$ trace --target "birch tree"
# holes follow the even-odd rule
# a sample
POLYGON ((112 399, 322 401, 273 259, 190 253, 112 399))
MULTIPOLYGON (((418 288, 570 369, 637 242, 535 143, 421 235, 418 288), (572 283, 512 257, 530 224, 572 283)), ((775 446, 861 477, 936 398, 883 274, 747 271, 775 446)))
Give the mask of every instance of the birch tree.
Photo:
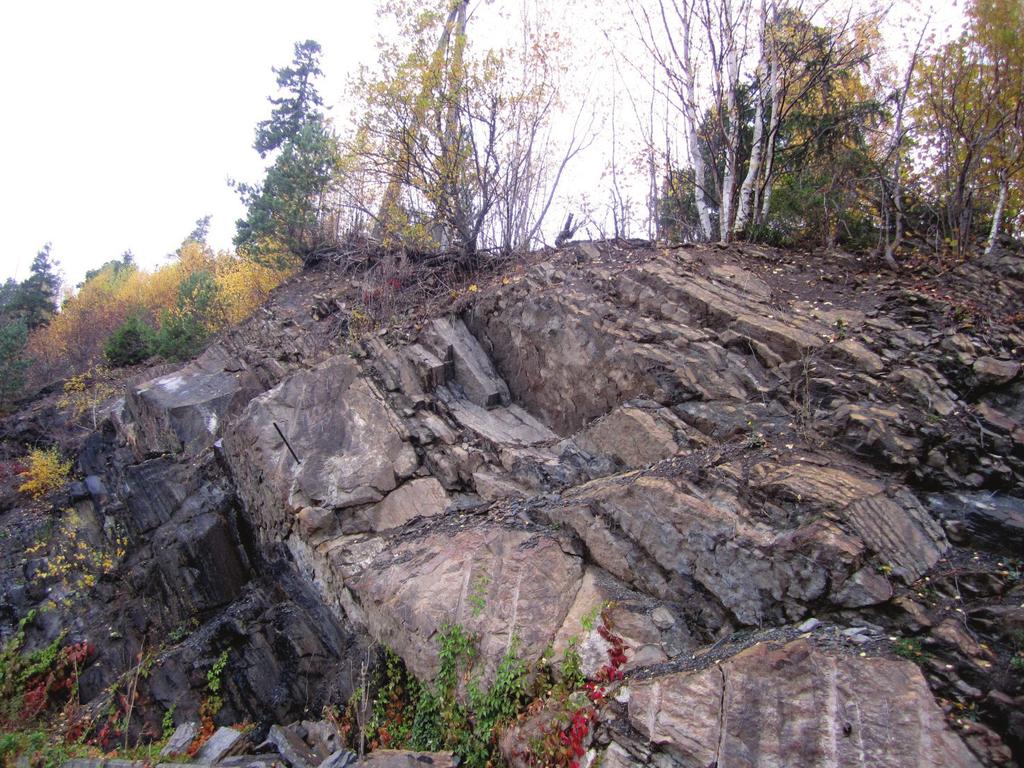
POLYGON ((693 170, 693 194, 703 240, 712 240, 714 232, 706 185, 707 173, 699 128, 701 123, 701 109, 697 95, 697 68, 694 49, 695 26, 698 22, 696 4, 701 0, 658 0, 652 8, 639 0, 629 2, 628 9, 644 46, 663 74, 672 105, 681 118, 684 141, 693 170))
POLYGON ((897 270, 896 252, 903 240, 905 211, 903 198, 904 170, 904 148, 909 130, 906 124, 907 103, 915 71, 929 22, 926 20, 921 29, 901 86, 893 97, 894 109, 891 132, 880 165, 880 199, 881 205, 880 250, 883 260, 890 269, 897 270))
POLYGON ((1024 11, 1017 0, 975 0, 968 9, 968 25, 962 34, 926 58, 921 67, 920 97, 916 106, 929 186, 928 191, 941 202, 944 234, 959 256, 966 258, 979 232, 978 217, 990 212, 986 251, 994 248, 1010 207, 1014 217, 1021 209, 1021 190, 1024 172, 1024 11))
POLYGON ((734 231, 738 236, 751 227, 762 227, 769 219, 777 176, 784 170, 778 161, 780 141, 791 130, 788 124, 798 113, 807 111, 807 106, 820 91, 838 78, 854 76, 871 58, 873 50, 867 40, 880 23, 883 13, 871 9, 855 17, 851 10, 837 18, 826 18, 816 23, 817 8, 806 14, 799 3, 789 3, 784 0, 766 0, 761 8, 760 61, 754 77, 755 105, 754 139, 744 184, 751 186, 745 195, 742 189, 734 231))
POLYGON ((548 51, 559 49, 558 33, 543 29, 524 12, 520 45, 492 48, 472 45, 472 14, 467 0, 405 0, 391 4, 389 10, 399 24, 398 38, 382 45, 377 73, 365 73, 356 90, 365 111, 349 153, 382 191, 376 205, 364 200, 364 211, 374 220, 374 232, 386 248, 455 253, 468 258, 483 250, 496 249, 506 253, 527 247, 538 236, 566 167, 587 145, 589 133, 580 111, 567 138, 558 139, 553 123, 562 106, 558 97, 559 63, 548 51))
MULTIPOLYGON (((755 204, 754 191, 760 177, 764 152, 764 108, 766 95, 773 94, 777 91, 778 65, 766 38, 769 26, 769 0, 761 0, 760 7, 759 41, 760 57, 754 79, 763 83, 767 73, 771 73, 768 79, 769 89, 757 88, 754 97, 753 135, 747 169, 740 190, 733 230, 734 236, 743 236, 750 220, 752 206, 755 204)), ((773 17, 775 3, 771 2, 773 17)))

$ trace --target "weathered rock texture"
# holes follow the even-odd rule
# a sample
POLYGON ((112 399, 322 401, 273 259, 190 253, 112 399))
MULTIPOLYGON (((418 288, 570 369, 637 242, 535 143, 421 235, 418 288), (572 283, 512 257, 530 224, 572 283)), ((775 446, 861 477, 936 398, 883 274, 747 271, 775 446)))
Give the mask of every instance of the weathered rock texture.
MULTIPOLYGON (((909 662, 877 657, 892 648, 886 633, 916 632, 958 661, 929 666, 929 683, 981 712, 1012 741, 1016 690, 994 692, 979 706, 992 664, 971 631, 1007 636, 1015 594, 1011 576, 969 577, 950 541, 1001 550, 1019 541, 1024 439, 1019 329, 993 318, 982 333, 957 324, 935 297, 944 277, 918 290, 867 276, 847 257, 820 271, 798 257, 764 249, 636 248, 590 244, 531 261, 464 296, 457 309, 360 336, 348 324, 355 288, 340 273, 305 273, 193 363, 132 387, 79 461, 87 476, 75 499, 97 542, 120 530, 131 542, 116 579, 99 584, 82 634, 116 631, 119 639, 83 677, 82 696, 98 700, 123 659, 161 639, 161 661, 145 684, 151 725, 172 703, 193 716, 212 660, 228 651, 224 718, 253 717, 264 728, 349 696, 372 643, 386 643, 423 680, 436 676, 441 628, 456 622, 479 636, 484 679, 510 648, 531 663, 574 646, 591 676, 607 661, 608 640, 593 627, 595 615, 612 624, 625 645, 628 698, 610 706, 598 740, 605 765, 974 765, 977 757, 994 764, 1005 749, 991 730, 969 733, 966 746, 950 731, 921 673, 909 662), (731 637, 799 624, 813 615, 826 618, 840 640, 763 644, 699 668, 691 663, 731 637), (943 624, 954 604, 923 604, 929 589, 962 602, 966 589, 987 602, 975 625, 943 624)), ((1001 261, 964 267, 958 278, 988 291, 992 312, 1013 311, 1019 276, 1001 261)), ((4 588, 9 615, 23 614, 40 595, 4 588)), ((24 549, 34 529, 25 525, 11 539, 24 549)))
MULTIPOLYGON (((763 643, 701 671, 665 675, 629 684, 625 720, 644 746, 664 755, 665 764, 730 767, 755 765, 858 766, 978 766, 979 761, 949 729, 918 667, 907 661, 832 655, 816 648, 807 640, 797 640, 777 648, 763 643)), ((632 747, 626 739, 611 750, 612 765, 630 764, 620 756, 632 747)))

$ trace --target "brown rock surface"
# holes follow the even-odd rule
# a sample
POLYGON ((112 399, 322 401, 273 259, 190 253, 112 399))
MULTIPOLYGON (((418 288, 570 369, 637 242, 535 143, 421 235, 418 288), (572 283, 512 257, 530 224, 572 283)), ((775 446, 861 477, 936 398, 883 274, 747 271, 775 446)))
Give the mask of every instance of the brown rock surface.
MULTIPOLYGON (((1007 671, 1007 702, 1020 698, 1006 645, 1019 627, 1020 585, 1014 584, 1024 471, 1019 329, 975 317, 963 323, 944 274, 895 280, 866 271, 853 256, 797 254, 752 246, 669 248, 591 242, 528 259, 501 275, 478 275, 478 290, 393 318, 370 332, 358 298, 374 294, 373 275, 358 276, 326 264, 281 287, 271 302, 191 365, 135 385, 79 459, 86 480, 68 492, 97 540, 123 528, 133 538, 122 578, 100 580, 87 628, 115 627, 130 639, 113 644, 91 684, 99 692, 125 670, 116 665, 181 627, 201 626, 145 684, 162 708, 187 688, 193 718, 211 660, 230 650, 224 699, 232 717, 292 717, 348 694, 372 645, 386 643, 423 679, 437 674, 437 633, 452 621, 479 635, 485 675, 514 643, 525 660, 562 656, 573 637, 589 674, 606 662, 610 642, 594 629, 595 609, 624 642, 629 691, 611 709, 629 709, 598 736, 607 764, 831 765, 972 764, 959 741, 946 730, 920 674, 903 662, 845 654, 927 651, 931 685, 956 708, 975 706, 984 723, 969 742, 991 762, 1021 745, 1019 722, 990 692, 994 668, 1007 671), (764 645, 730 658, 720 644, 766 632, 790 633, 809 616, 831 628, 832 644, 764 645)), ((31 574, 46 572, 48 551, 26 559, 42 528, 5 524, 0 621, 23 615, 46 594, 31 574)), ((1003 261, 956 266, 955 279, 985 287, 985 304, 1016 313, 1022 272, 1003 261)), ((23 446, 46 434, 38 409, 18 422, 23 446)))
POLYGON ((779 647, 760 644, 700 672, 674 674, 629 684, 628 721, 655 750, 662 751, 682 765, 753 766, 892 766, 976 766, 981 765, 948 726, 917 666, 907 661, 831 655, 800 639, 779 647))
POLYGON ((493 672, 502 655, 515 643, 521 657, 529 661, 539 659, 563 623, 582 580, 581 557, 566 550, 562 540, 544 532, 514 529, 500 524, 488 523, 453 529, 446 526, 396 540, 348 581, 348 586, 371 633, 398 653, 417 676, 431 681, 438 671, 438 633, 444 626, 458 624, 478 636, 486 675, 493 672))

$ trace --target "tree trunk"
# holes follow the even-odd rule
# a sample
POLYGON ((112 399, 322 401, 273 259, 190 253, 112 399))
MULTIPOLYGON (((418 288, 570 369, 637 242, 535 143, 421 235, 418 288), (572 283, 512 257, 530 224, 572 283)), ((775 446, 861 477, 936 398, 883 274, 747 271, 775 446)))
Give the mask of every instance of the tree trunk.
POLYGON ((755 224, 762 224, 766 222, 770 211, 775 150, 778 135, 781 116, 781 90, 779 86, 779 64, 777 54, 773 53, 771 57, 769 85, 771 96, 771 105, 768 134, 765 144, 765 153, 763 161, 764 170, 762 183, 763 193, 755 224))
POLYGON ((758 84, 756 100, 751 151, 746 175, 741 185, 733 232, 736 237, 743 237, 750 219, 751 206, 754 201, 754 192, 760 172, 763 153, 764 119, 764 78, 768 42, 767 33, 768 16, 766 0, 761 1, 760 21, 761 25, 760 34, 761 60, 758 66, 757 76, 758 84))
POLYGON ((729 55, 728 80, 726 87, 727 117, 729 121, 726 139, 726 161, 722 189, 722 199, 719 226, 721 242, 729 242, 733 221, 733 199, 736 179, 740 136, 739 110, 736 90, 738 86, 739 70, 738 54, 733 50, 729 55))
POLYGON ((999 174, 999 194, 995 211, 993 215, 993 221, 985 253, 990 254, 993 252, 999 235, 1001 224, 1001 220, 1004 214, 1008 195, 1008 179, 1005 171, 999 174))
POLYGON ((687 142, 694 171, 694 198, 703 235, 705 240, 712 240, 712 225, 704 188, 706 175, 698 132, 699 120, 696 105, 695 77, 691 53, 691 31, 689 11, 688 7, 684 6, 684 13, 680 14, 683 24, 683 77, 685 85, 684 104, 684 119, 687 142))

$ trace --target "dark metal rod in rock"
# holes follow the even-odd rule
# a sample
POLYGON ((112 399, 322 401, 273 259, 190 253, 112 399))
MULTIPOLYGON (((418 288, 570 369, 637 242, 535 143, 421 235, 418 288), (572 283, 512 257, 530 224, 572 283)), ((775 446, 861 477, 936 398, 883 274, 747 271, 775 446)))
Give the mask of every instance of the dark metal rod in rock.
POLYGON ((287 438, 276 422, 273 422, 273 426, 285 444, 297 464, 302 464, 301 459, 298 457, 287 438))

